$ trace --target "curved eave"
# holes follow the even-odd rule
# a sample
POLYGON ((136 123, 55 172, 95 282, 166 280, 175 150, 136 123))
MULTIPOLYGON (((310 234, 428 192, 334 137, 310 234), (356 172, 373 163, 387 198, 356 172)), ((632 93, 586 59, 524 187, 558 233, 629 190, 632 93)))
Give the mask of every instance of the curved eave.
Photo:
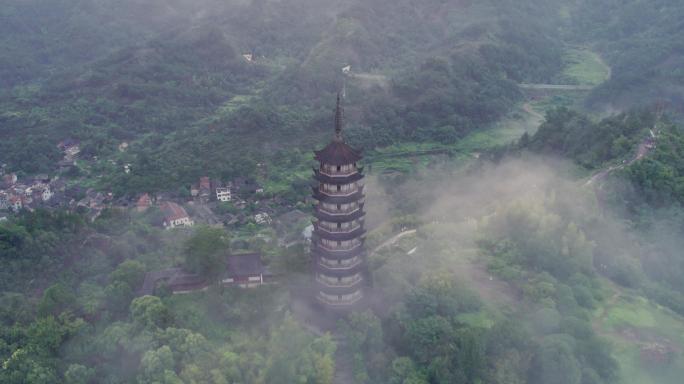
POLYGON ((343 176, 330 176, 322 173, 318 170, 314 169, 314 179, 321 183, 334 184, 332 185, 343 184, 349 184, 363 179, 364 175, 358 172, 349 175, 343 176))
POLYGON ((360 227, 350 232, 328 232, 319 228, 318 226, 315 226, 314 234, 319 238, 334 241, 345 241, 355 239, 360 237, 366 234, 366 230, 362 227, 360 227))
POLYGON ((343 196, 336 196, 328 195, 319 191, 317 188, 313 187, 312 190, 313 192, 312 197, 318 201, 333 204, 342 204, 355 202, 361 200, 366 196, 363 193, 363 185, 358 190, 358 191, 349 195, 343 196))
POLYGON ((316 282, 316 286, 318 290, 327 294, 334 295, 345 295, 354 293, 362 289, 364 285, 363 280, 359 280, 354 284, 350 286, 338 287, 332 287, 322 283, 318 281, 316 282))
POLYGON ((352 258, 356 256, 363 257, 365 254, 365 249, 363 246, 364 238, 361 238, 362 245, 351 250, 339 251, 329 251, 324 248, 320 247, 316 242, 312 243, 311 250, 313 257, 323 257, 327 259, 336 260, 346 260, 352 258))
POLYGON ((326 267, 322 264, 316 262, 316 271, 330 277, 335 277, 333 278, 342 277, 349 277, 362 272, 363 270, 363 262, 359 263, 356 265, 348 269, 335 269, 326 267))
POLYGON ((322 163, 332 165, 346 165, 355 163, 363 158, 359 151, 355 150, 347 144, 341 141, 333 141, 320 151, 314 151, 315 157, 316 160, 322 163))
POLYGON ((332 215, 320 210, 316 210, 314 213, 314 217, 319 220, 335 223, 340 223, 352 221, 361 218, 365 216, 365 212, 363 210, 363 205, 362 203, 359 209, 349 214, 332 215))

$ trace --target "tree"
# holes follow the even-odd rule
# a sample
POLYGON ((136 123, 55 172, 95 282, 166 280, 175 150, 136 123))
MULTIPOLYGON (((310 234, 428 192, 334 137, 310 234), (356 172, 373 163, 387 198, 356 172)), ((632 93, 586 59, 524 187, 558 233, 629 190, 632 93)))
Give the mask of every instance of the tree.
POLYGON ((142 384, 154 384, 158 383, 169 384, 181 384, 182 380, 178 378, 174 370, 175 364, 173 354, 169 346, 164 345, 156 350, 146 351, 141 360, 140 367, 139 382, 142 384))
POLYGON ((363 312, 353 312, 346 321, 340 321, 340 326, 341 330, 346 336, 348 349, 354 358, 354 370, 358 382, 366 381, 377 378, 386 369, 387 363, 385 356, 382 327, 379 319, 372 311, 368 310, 363 312))
POLYGON ((84 366, 79 364, 71 364, 68 368, 64 375, 65 383, 68 384, 88 384, 92 379, 95 374, 95 370, 84 366))
POLYGON ((139 326, 145 328, 163 328, 170 322, 170 313, 159 297, 146 295, 135 299, 131 302, 130 309, 132 320, 139 326))
POLYGON ((582 375, 581 367, 574 355, 572 348, 565 339, 547 337, 542 341, 535 354, 531 363, 529 375, 531 384, 580 384, 582 375))
POLYGON ((67 287, 63 284, 57 283, 46 289, 38 306, 39 313, 44 316, 50 314, 55 316, 68 309, 72 309, 76 307, 76 297, 72 290, 67 287))
POLYGON ((390 375, 389 384, 429 384, 426 376, 416 368, 415 364, 409 357, 401 357, 396 359, 392 362, 390 375))
POLYGON ((134 291, 142 285, 145 275, 145 268, 143 264, 135 260, 126 260, 117 266, 117 267, 110 275, 110 281, 115 282, 121 282, 126 283, 134 291))
POLYGON ((226 233, 222 229, 205 226, 200 226, 195 231, 192 237, 188 239, 185 245, 186 265, 189 270, 211 279, 217 278, 220 274, 224 272, 226 264, 226 255, 229 250, 229 239, 226 233))

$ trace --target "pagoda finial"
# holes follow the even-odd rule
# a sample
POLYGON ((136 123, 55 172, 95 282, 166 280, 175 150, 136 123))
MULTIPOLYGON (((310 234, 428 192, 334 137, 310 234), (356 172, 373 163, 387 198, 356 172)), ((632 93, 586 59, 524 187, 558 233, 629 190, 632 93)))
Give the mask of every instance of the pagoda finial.
POLYGON ((341 100, 339 92, 337 94, 337 101, 335 117, 335 134, 334 139, 337 141, 342 141, 342 134, 343 116, 343 112, 341 104, 341 100))

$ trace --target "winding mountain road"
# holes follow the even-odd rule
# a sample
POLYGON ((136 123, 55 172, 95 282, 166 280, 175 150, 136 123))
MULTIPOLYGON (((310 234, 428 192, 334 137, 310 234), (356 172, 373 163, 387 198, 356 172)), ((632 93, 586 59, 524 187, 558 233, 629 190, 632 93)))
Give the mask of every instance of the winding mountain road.
POLYGON ((655 148, 654 139, 655 138, 649 137, 642 141, 639 145, 636 153, 633 158, 628 161, 618 165, 611 166, 593 175, 583 186, 588 186, 592 184, 602 180, 614 171, 622 169, 640 160, 649 154, 651 150, 655 148))

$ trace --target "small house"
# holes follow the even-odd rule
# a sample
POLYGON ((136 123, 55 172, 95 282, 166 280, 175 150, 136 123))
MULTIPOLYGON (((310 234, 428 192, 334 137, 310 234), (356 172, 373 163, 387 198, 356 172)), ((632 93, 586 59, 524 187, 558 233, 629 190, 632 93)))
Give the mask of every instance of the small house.
POLYGON ((222 285, 227 286, 236 285, 244 288, 258 286, 270 281, 273 276, 267 268, 263 264, 261 254, 256 252, 252 253, 232 255, 227 256, 226 265, 226 271, 222 278, 222 285))
POLYGON ((272 223, 272 219, 268 213, 263 212, 261 213, 257 213, 254 217, 254 219, 257 224, 264 225, 269 225, 272 223))
MULTIPOLYGON (((247 288, 259 286, 271 282, 274 275, 263 265, 261 253, 249 253, 226 256, 226 270, 221 276, 220 284, 225 287, 234 287, 247 288)), ((210 281, 198 274, 187 271, 181 267, 176 267, 147 273, 139 293, 143 295, 154 295, 155 290, 163 286, 167 288, 174 294, 182 294, 207 290, 211 285, 210 281)))
POLYGON ((163 226, 168 229, 179 227, 189 227, 194 225, 194 223, 190 218, 185 209, 179 205, 173 202, 164 202, 161 206, 162 212, 164 213, 163 226))
POLYGON ((179 267, 159 271, 149 272, 146 275, 140 293, 143 295, 153 295, 156 289, 161 286, 165 286, 174 294, 178 294, 187 293, 205 290, 210 286, 205 279, 199 275, 186 271, 179 267))
POLYGON ((210 178, 205 176, 206 177, 201 177, 199 183, 199 192, 198 196, 200 201, 203 203, 208 203, 211 197, 211 182, 210 178))
POLYGON ((20 196, 14 195, 10 195, 8 200, 9 204, 8 203, 9 208, 16 212, 17 212, 23 208, 23 200, 20 196))
POLYGON ((216 197, 218 201, 223 202, 228 202, 232 200, 232 196, 231 189, 230 187, 217 187, 216 190, 216 197))

